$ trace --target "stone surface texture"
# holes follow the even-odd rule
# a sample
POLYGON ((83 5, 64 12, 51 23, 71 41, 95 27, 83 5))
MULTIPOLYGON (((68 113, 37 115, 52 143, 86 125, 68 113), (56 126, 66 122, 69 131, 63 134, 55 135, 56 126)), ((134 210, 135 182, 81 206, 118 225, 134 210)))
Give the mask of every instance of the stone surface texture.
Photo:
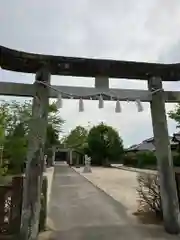
POLYGON ((55 169, 49 206, 49 218, 51 223, 50 230, 42 234, 39 239, 43 240, 47 239, 52 240, 101 240, 99 239, 106 240, 128 240, 132 239, 137 240, 158 240, 169 239, 174 240, 180 238, 177 236, 172 236, 165 233, 162 226, 148 225, 139 224, 135 219, 131 217, 131 213, 136 209, 136 201, 132 200, 135 198, 134 194, 136 194, 136 173, 131 172, 129 177, 128 172, 122 170, 114 169, 92 168, 92 173, 82 174, 83 168, 78 168, 75 170, 65 165, 56 165, 55 169), (80 171, 80 174, 76 171, 80 171), (115 200, 115 194, 117 199, 115 200))

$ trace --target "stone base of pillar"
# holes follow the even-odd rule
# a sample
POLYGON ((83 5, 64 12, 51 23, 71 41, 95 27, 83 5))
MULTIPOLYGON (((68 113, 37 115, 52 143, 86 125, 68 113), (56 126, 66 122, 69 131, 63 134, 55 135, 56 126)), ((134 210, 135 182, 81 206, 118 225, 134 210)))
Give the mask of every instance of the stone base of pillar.
POLYGON ((90 167, 89 166, 85 166, 83 170, 83 173, 92 173, 92 171, 90 167))

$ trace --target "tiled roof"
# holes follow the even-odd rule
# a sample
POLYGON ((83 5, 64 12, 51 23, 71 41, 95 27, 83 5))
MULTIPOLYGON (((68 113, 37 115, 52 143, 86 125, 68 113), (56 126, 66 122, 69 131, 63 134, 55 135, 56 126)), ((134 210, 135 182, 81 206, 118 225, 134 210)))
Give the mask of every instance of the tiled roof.
MULTIPOLYGON (((152 138, 149 138, 145 140, 141 143, 139 144, 133 145, 126 150, 128 151, 155 151, 155 147, 153 143, 154 139, 153 136, 152 138)), ((178 143, 174 141, 173 137, 170 136, 169 138, 171 146, 172 145, 176 145, 178 143)), ((180 140, 180 136, 179 134, 179 138, 180 140)))

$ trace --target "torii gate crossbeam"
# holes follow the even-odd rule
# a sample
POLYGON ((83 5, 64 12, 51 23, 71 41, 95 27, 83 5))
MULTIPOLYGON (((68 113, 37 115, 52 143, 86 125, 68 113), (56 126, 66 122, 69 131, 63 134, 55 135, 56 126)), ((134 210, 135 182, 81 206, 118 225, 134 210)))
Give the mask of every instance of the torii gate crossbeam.
MULTIPOLYGON (((73 99, 79 99, 80 95, 83 99, 89 99, 91 96, 94 101, 93 96, 103 92, 106 96, 105 100, 107 100, 111 101, 111 99, 110 95, 113 96, 113 101, 118 99, 121 101, 134 101, 138 99, 143 102, 149 102, 152 100, 152 96, 151 91, 146 90, 126 89, 109 88, 105 87, 100 88, 96 87, 78 87, 68 86, 52 85, 52 87, 49 91, 49 97, 52 98, 57 98, 58 94, 58 92, 62 92, 62 98, 68 99, 71 98, 64 93, 66 93, 74 95, 73 99), (56 89, 57 91, 53 90, 56 89)), ((9 96, 32 97, 34 96, 34 84, 16 83, 4 82, 0 82, 0 95, 9 96)), ((164 98, 165 102, 170 103, 175 103, 180 102, 180 91, 164 91, 164 98)), ((98 77, 96 80, 98 81, 98 77)))
MULTIPOLYGON (((148 81, 148 91, 142 90, 125 90, 113 89, 115 96, 122 100, 134 100, 138 98, 143 101, 149 101, 151 105, 152 122, 155 141, 157 159, 160 176, 160 186, 165 229, 170 233, 180 233, 179 218, 179 207, 174 173, 172 165, 172 158, 169 140, 165 108, 165 102, 179 102, 179 92, 163 91, 162 88, 162 81, 176 81, 180 80, 180 64, 164 64, 120 61, 97 59, 78 58, 59 56, 54 56, 38 54, 34 54, 10 49, 0 46, 0 65, 2 69, 20 72, 31 73, 36 73, 36 80, 34 85, 10 83, 0 83, 0 94, 7 95, 34 96, 33 105, 33 109, 37 109, 32 118, 29 145, 29 150, 27 156, 29 171, 39 170, 38 166, 42 164, 42 157, 38 157, 36 164, 38 169, 32 167, 36 153, 30 148, 35 143, 39 126, 42 138, 39 147, 42 154, 45 138, 44 131, 47 125, 47 120, 45 112, 47 112, 47 104, 45 104, 49 97, 55 97, 55 93, 52 89, 50 92, 48 86, 43 85, 43 83, 50 84, 50 75, 80 76, 87 77, 95 77, 95 88, 87 88, 58 86, 59 90, 73 91, 77 93, 81 96, 85 92, 90 94, 96 92, 109 92, 109 78, 143 79, 148 81), (156 92, 151 94, 154 90, 162 90, 156 92), (42 119, 44 119, 41 125, 42 119)), ((26 196, 24 204, 26 207, 24 216, 29 213, 29 201, 27 194, 32 194, 26 191, 26 196)), ((37 235, 37 218, 33 218, 33 234, 37 235)), ((38 203, 39 199, 37 194, 36 200, 33 206, 33 211, 37 210, 38 203)), ((26 181, 32 185, 31 177, 27 177, 30 172, 26 171, 26 181)), ((38 171, 36 177, 43 174, 38 171)), ((27 221, 27 219, 22 218, 22 223, 27 221)), ((28 240, 26 236, 23 240, 28 240)), ((38 187, 36 190, 39 191, 38 187)))

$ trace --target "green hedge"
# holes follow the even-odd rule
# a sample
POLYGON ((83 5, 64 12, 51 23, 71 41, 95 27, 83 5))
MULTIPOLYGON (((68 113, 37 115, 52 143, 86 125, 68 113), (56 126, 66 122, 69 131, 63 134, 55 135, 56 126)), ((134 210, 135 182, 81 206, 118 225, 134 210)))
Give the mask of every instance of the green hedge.
POLYGON ((123 164, 127 166, 133 167, 137 166, 137 158, 136 154, 132 153, 128 153, 124 155, 123 160, 123 164))
POLYGON ((174 165, 175 166, 180 167, 180 155, 177 155, 173 157, 174 165))
MULTIPOLYGON (((132 167, 141 168, 152 168, 157 166, 157 160, 155 154, 152 152, 140 152, 136 153, 128 153, 124 156, 123 163, 124 165, 132 167)), ((173 156, 174 167, 175 166, 180 166, 180 155, 175 155, 177 156, 173 156)))
POLYGON ((154 154, 155 153, 150 152, 148 153, 137 153, 137 167, 140 168, 144 168, 146 165, 147 167, 150 166, 148 167, 156 166, 157 162, 156 157, 154 154))

